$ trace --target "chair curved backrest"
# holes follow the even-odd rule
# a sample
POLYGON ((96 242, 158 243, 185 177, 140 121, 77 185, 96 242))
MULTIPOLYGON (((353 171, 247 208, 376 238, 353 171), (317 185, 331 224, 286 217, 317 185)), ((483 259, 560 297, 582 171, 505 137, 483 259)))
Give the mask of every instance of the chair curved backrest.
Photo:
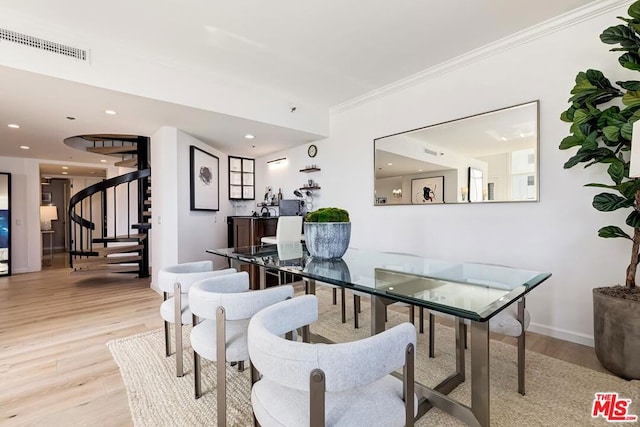
POLYGON ((320 369, 326 374, 326 392, 335 392, 357 388, 371 383, 404 366, 406 359, 406 351, 407 345, 416 343, 416 330, 410 323, 404 323, 374 336, 354 342, 324 345, 311 344, 286 340, 281 336, 297 328, 314 322, 318 316, 318 307, 317 298, 313 295, 305 295, 275 304, 266 308, 255 315, 250 322, 248 334, 250 358, 262 375, 271 381, 292 388, 309 391, 309 374, 315 369, 320 369))
POLYGON ((209 260, 204 261, 200 261, 184 263, 166 267, 160 270, 158 274, 158 286, 161 291, 170 293, 174 291, 175 283, 180 283, 181 289, 181 293, 186 294, 193 283, 208 277, 227 274, 235 272, 235 269, 213 270, 213 262, 209 260))
POLYGON ((276 241, 280 243, 281 242, 299 242, 301 239, 302 228, 302 224, 303 216, 281 216, 278 217, 276 233, 276 241))
POLYGON ((290 285, 279 286, 257 291, 249 291, 249 276, 247 272, 239 272, 237 273, 213 277, 202 280, 192 285, 189 294, 191 312, 196 316, 206 319, 216 319, 217 309, 222 306, 225 311, 225 319, 229 321, 249 319, 263 308, 294 296, 294 288, 290 285))

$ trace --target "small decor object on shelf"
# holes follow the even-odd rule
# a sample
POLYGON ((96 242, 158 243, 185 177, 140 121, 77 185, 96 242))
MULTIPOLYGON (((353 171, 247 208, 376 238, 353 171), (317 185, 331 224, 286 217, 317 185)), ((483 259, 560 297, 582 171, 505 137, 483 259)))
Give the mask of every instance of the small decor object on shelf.
POLYGON ((341 258, 344 254, 349 246, 350 238, 351 225, 348 211, 338 208, 331 207, 327 208, 321 208, 313 212, 309 212, 305 218, 304 230, 306 246, 310 254, 314 257, 324 259, 334 259, 341 258))
POLYGON ((308 147, 308 153, 309 157, 313 158, 314 157, 317 155, 317 149, 316 145, 313 145, 313 144, 308 147))

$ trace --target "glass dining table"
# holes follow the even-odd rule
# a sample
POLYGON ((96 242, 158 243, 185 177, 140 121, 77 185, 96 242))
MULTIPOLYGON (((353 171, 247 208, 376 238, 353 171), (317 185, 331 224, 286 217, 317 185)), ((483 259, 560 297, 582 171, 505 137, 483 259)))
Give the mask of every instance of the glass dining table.
MULTIPOLYGON (((402 302, 432 311, 455 316, 456 371, 432 389, 416 382, 416 392, 419 398, 418 418, 432 407, 437 407, 471 425, 490 426, 489 355, 489 320, 511 305, 516 303, 519 323, 524 323, 524 303, 526 294, 549 278, 552 274, 502 266, 468 262, 455 262, 426 258, 408 254, 349 249, 341 259, 330 260, 318 259, 309 255, 304 243, 292 242, 270 245, 215 249, 208 249, 208 253, 228 258, 234 267, 244 263, 260 266, 259 283, 251 284, 254 289, 266 288, 266 270, 296 274, 308 282, 310 292, 315 293, 315 281, 321 282, 368 294, 371 298, 371 334, 377 334, 385 329, 386 305, 402 302), (464 320, 470 322, 471 407, 449 397, 448 394, 466 379, 465 365, 464 320)), ((518 356, 524 362, 524 332, 518 340, 518 356)))

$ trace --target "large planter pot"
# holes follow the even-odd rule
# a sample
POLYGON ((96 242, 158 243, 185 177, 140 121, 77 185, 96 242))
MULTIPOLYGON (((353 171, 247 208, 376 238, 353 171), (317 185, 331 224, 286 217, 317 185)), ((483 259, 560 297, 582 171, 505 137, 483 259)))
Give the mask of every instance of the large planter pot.
POLYGON ((310 254, 315 258, 330 259, 334 259, 342 257, 348 248, 350 240, 351 222, 304 222, 304 228, 305 240, 306 246, 310 254))
POLYGON ((626 379, 640 379, 640 302, 609 296, 599 292, 599 288, 594 288, 593 293, 594 340, 596 354, 601 364, 607 369, 619 376, 626 379))

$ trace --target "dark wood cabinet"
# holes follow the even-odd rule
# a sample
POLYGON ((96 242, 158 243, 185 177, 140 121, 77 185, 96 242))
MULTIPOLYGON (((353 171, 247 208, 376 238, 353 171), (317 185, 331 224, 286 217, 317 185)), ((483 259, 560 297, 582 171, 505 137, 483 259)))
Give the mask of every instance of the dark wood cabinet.
MULTIPOLYGON (((261 245, 261 237, 276 235, 277 221, 277 217, 228 217, 227 221, 229 237, 228 239, 229 247, 239 248, 240 247, 261 245)), ((242 271, 247 271, 250 277, 251 289, 258 289, 259 283, 259 267, 254 265, 249 265, 243 264, 241 267, 242 271)), ((267 286, 277 285, 277 278, 267 274, 267 286)))

